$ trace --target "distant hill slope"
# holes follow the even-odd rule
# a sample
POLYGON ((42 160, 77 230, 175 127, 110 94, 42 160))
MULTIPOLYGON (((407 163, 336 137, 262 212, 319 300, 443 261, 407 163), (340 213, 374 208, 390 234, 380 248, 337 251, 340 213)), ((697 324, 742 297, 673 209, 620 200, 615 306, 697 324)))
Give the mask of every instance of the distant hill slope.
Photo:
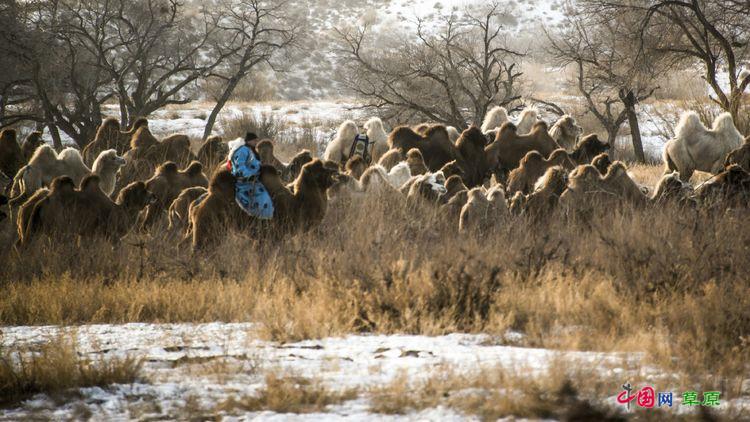
MULTIPOLYGON (((377 22, 376 27, 393 31, 405 30, 405 34, 414 34, 411 30, 415 16, 431 20, 440 14, 448 14, 451 9, 486 4, 486 1, 442 0, 309 0, 291 3, 298 9, 294 11, 304 17, 307 22, 307 34, 301 39, 300 48, 296 52, 283 73, 276 74, 279 99, 288 100, 334 98, 346 95, 334 80, 336 72, 336 55, 332 35, 332 29, 359 24, 364 19, 377 22)), ((511 0, 501 3, 514 9, 513 17, 507 23, 509 32, 527 35, 530 28, 534 33, 542 25, 550 27, 559 24, 564 15, 563 0, 542 0, 520 1, 511 0)))

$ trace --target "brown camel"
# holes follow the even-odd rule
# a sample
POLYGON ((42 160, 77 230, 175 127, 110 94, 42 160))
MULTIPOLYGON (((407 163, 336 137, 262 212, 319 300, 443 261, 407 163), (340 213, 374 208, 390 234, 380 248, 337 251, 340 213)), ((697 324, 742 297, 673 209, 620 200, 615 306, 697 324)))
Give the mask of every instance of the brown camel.
POLYGON ((176 164, 172 162, 167 162, 161 165, 156 171, 153 177, 145 182, 147 189, 155 196, 156 200, 147 207, 142 224, 142 228, 148 228, 156 222, 164 215, 164 211, 168 209, 173 202, 180 194, 183 190, 193 187, 208 187, 208 180, 203 172, 203 167, 200 162, 194 161, 188 167, 181 171, 179 171, 176 164))

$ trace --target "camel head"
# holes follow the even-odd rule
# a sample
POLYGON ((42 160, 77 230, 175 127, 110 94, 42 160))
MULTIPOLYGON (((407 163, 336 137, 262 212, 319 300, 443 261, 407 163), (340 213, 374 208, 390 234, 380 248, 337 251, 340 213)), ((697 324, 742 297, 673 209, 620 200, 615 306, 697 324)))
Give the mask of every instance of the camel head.
POLYGON ((157 197, 148 190, 144 182, 138 181, 139 182, 134 182, 122 189, 118 195, 116 203, 130 210, 140 210, 151 204, 155 203, 157 201, 157 197))
POLYGON ((296 191, 304 187, 315 187, 325 191, 335 183, 339 174, 338 166, 333 163, 328 163, 324 162, 319 159, 315 159, 304 165, 296 182, 297 187, 296 191))

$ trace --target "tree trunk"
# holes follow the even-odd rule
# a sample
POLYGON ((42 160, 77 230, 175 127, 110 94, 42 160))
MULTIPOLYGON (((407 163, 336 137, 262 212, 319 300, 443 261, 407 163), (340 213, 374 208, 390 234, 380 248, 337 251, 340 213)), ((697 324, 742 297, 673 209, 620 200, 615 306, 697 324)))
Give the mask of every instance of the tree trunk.
POLYGON ((45 112, 45 117, 46 123, 53 141, 53 147, 58 153, 63 149, 60 135, 57 126, 55 125, 51 116, 48 112, 45 112))
POLYGON ((127 108, 125 102, 121 97, 119 101, 120 117, 120 124, 121 130, 128 130, 130 124, 129 119, 127 108))
POLYGON ((233 93, 233 92, 239 83, 240 78, 236 77, 232 77, 228 82, 222 94, 211 111, 204 129, 203 140, 206 140, 210 136, 218 116, 221 111, 233 93))
POLYGON ((608 153, 611 160, 615 160, 617 158, 616 145, 616 138, 619 131, 620 127, 621 126, 613 124, 606 127, 607 131, 607 135, 608 137, 607 142, 610 146, 608 153))
POLYGON ((627 110, 628 120, 630 128, 633 146, 636 157, 639 162, 645 163, 645 155, 643 149, 640 130, 636 112, 634 107, 628 107, 627 110))
POLYGON ((635 95, 632 91, 628 91, 620 90, 620 97, 625 108, 631 133, 632 142, 635 155, 637 160, 642 163, 645 163, 645 155, 643 149, 637 114, 635 110, 635 105, 637 102, 635 95))
POLYGON ((58 128, 52 122, 48 122, 47 125, 48 128, 53 141, 53 146, 55 150, 59 153, 62 149, 62 144, 61 139, 58 128))

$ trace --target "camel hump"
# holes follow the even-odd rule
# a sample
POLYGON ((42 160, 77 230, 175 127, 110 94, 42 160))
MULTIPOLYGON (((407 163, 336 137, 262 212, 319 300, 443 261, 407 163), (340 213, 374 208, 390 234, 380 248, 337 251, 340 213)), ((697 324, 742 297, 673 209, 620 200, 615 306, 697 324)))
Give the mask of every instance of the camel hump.
POLYGON ((89 174, 82 179, 80 186, 80 191, 88 191, 95 192, 100 190, 100 184, 101 180, 99 176, 95 174, 89 174))
POLYGON ((30 164, 34 163, 45 162, 51 162, 57 159, 57 154, 51 146, 44 144, 37 148, 29 162, 30 164))
POLYGON ((730 113, 724 112, 719 115, 715 120, 713 124, 712 130, 722 132, 726 130, 736 130, 733 119, 730 113))
POLYGON ((203 166, 200 162, 196 161, 192 161, 188 167, 186 168, 184 172, 190 176, 197 176, 201 174, 203 170, 203 166))
POLYGON ((675 138, 684 138, 689 137, 699 130, 706 130, 705 126, 702 123, 697 113, 693 111, 688 111, 690 112, 683 113, 678 124, 675 129, 675 138))
POLYGON ((58 160, 59 159, 70 165, 76 166, 81 167, 79 166, 84 166, 83 160, 80 153, 76 148, 69 147, 62 150, 58 156, 58 160))
POLYGON ((176 164, 172 161, 168 161, 159 166, 156 173, 162 175, 170 175, 175 174, 178 172, 178 168, 176 164))

